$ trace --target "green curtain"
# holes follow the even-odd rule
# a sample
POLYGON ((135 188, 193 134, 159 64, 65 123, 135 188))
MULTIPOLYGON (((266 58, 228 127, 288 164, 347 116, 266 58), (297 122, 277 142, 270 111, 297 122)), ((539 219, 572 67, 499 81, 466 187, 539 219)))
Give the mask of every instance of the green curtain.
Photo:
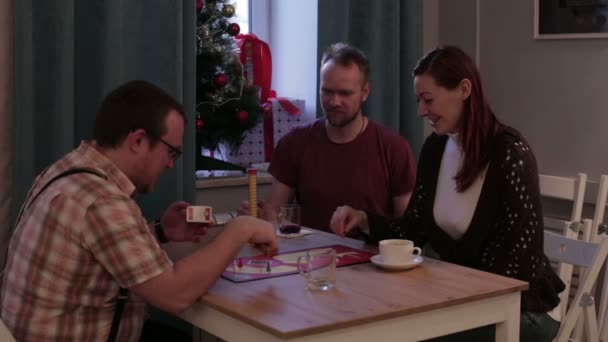
POLYGON ((91 137, 95 113, 101 100, 109 91, 128 80, 143 79, 153 82, 173 95, 185 105, 189 119, 184 144, 184 153, 174 169, 166 171, 152 194, 143 196, 140 203, 145 215, 150 219, 158 218, 169 203, 176 200, 193 201, 195 192, 194 141, 195 1, 140 0, 50 0, 46 1, 20 0, 14 2, 15 30, 15 89, 16 93, 14 139, 15 168, 13 218, 35 176, 45 167, 78 145, 80 141, 91 137))
POLYGON ((13 141, 14 111, 14 69, 13 46, 14 42, 13 27, 13 0, 0 0, 0 181, 0 224, 0 265, 4 265, 6 255, 5 251, 8 245, 10 230, 10 222, 12 199, 12 186, 14 159, 12 151, 13 141))
MULTIPOLYGON (((349 43, 362 49, 369 57, 371 69, 371 93, 363 112, 369 117, 397 131, 408 139, 417 157, 424 138, 423 122, 417 115, 417 108, 413 90, 413 80, 411 70, 423 52, 422 25, 423 21, 422 0, 382 0, 378 1, 364 0, 333 0, 318 2, 318 60, 320 60, 323 52, 330 44, 341 41, 349 43)), ((319 106, 318 113, 323 113, 319 106)))

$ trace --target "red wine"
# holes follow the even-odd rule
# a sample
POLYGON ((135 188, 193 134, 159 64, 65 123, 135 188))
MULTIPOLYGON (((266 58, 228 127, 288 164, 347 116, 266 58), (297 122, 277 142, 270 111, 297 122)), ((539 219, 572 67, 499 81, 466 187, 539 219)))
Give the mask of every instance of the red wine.
POLYGON ((279 231, 284 234, 292 234, 299 233, 302 226, 298 225, 288 224, 290 225, 280 225, 279 227, 279 231))

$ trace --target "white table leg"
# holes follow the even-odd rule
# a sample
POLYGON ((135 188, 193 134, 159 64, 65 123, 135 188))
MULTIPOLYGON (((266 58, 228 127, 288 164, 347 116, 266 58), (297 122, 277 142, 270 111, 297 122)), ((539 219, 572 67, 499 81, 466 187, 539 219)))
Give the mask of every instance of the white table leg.
POLYGON ((495 342, 519 342, 520 322, 520 300, 515 301, 510 301, 505 309, 505 321, 496 324, 496 331, 495 342))

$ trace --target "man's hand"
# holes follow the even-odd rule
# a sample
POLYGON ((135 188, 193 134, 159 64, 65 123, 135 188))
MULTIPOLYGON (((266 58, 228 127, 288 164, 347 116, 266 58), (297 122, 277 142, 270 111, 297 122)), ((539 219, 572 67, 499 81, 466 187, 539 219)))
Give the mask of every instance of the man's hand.
MULTIPOLYGON (((258 216, 257 217, 270 222, 276 222, 278 214, 278 209, 273 207, 271 204, 263 200, 258 200, 258 207, 257 212, 258 216)), ((249 215, 249 201, 246 200, 241 202, 241 206, 237 210, 237 215, 249 215)))
POLYGON ((274 255, 278 250, 278 238, 277 238, 274 226, 269 222, 249 216, 238 216, 226 225, 226 229, 230 231, 229 233, 236 232, 237 236, 243 237, 249 243, 267 255, 274 255))
POLYGON ((169 241, 185 241, 200 242, 201 237, 205 235, 210 224, 186 222, 186 209, 190 204, 186 202, 180 201, 171 204, 166 210, 160 221, 164 231, 165 235, 169 241))
POLYGON ((348 206, 339 206, 334 212, 330 221, 330 228, 336 235, 344 237, 352 230, 358 227, 361 228, 364 233, 368 233, 369 229, 367 219, 367 215, 364 211, 356 210, 348 206))
MULTIPOLYGON (((240 206, 237 210, 237 215, 249 215, 250 211, 249 212, 250 206, 249 201, 247 200, 243 200, 245 201, 242 201, 240 206)), ((258 217, 263 217, 263 213, 265 205, 266 204, 264 200, 258 200, 258 217)))

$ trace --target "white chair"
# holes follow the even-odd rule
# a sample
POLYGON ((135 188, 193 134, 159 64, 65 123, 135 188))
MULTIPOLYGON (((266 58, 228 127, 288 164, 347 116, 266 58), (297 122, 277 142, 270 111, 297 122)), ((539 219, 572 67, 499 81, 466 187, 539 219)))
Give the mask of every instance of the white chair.
MULTIPOLYGON (((599 182, 594 211, 592 233, 593 231, 593 239, 607 232, 608 228, 603 222, 607 203, 608 189, 608 175, 601 175, 599 182)), ((598 309, 598 322, 600 322, 600 340, 603 341, 608 342, 608 281, 608 264, 604 271, 604 279, 600 294, 600 303, 598 309)))
POLYGON ((584 198, 587 180, 587 175, 584 173, 579 173, 574 177, 563 177, 540 174, 539 177, 539 181, 541 196, 547 198, 551 198, 569 201, 572 203, 572 207, 568 221, 577 222, 581 220, 582 211, 584 202, 584 198))
POLYGON ((607 226, 603 224, 605 211, 607 202, 608 190, 608 175, 601 175, 600 178, 597 195, 596 198, 592 232, 596 234, 601 234, 606 232, 607 226))
MULTIPOLYGON (((559 330, 555 340, 557 342, 563 342, 568 341, 573 331, 578 319, 583 315, 585 324, 584 326, 586 337, 586 341, 593 342, 599 341, 597 320, 595 308, 594 299, 590 294, 599 272, 608 255, 608 238, 604 235, 600 237, 598 243, 583 241, 545 231, 544 236, 544 249, 545 253, 550 259, 559 263, 565 263, 579 267, 584 267, 586 271, 579 285, 574 298, 568 306, 565 314, 562 318, 559 330)), ((584 225, 590 226, 592 221, 588 219, 584 221, 584 225)))
MULTIPOLYGON (((545 230, 558 233, 570 238, 578 239, 581 231, 581 220, 587 181, 587 175, 584 173, 579 173, 574 177, 563 177, 540 174, 539 179, 540 191, 542 197, 567 201, 571 204, 571 208, 568 219, 556 218, 547 216, 543 217, 544 225, 545 230)), ((565 263, 558 263, 556 267, 556 271, 566 286, 565 290, 560 295, 560 299, 562 303, 568 303, 570 297, 573 273, 573 265, 565 263)), ((586 226, 582 231, 583 235, 583 239, 589 235, 590 227, 586 226)), ((562 317, 564 317, 566 312, 566 304, 562 305, 562 317)))
MULTIPOLYGON (((565 285, 565 289, 559 294, 560 300, 562 304, 561 307, 561 317, 565 317, 568 303, 573 296, 571 288, 573 281, 573 277, 574 269, 573 265, 569 263, 557 262, 557 260, 552 260, 554 264, 556 272, 565 285)), ((572 239, 577 240, 581 226, 581 222, 574 222, 552 218, 544 217, 545 228, 546 228, 545 232, 552 232, 566 237, 572 239)), ((590 230, 591 224, 589 219, 583 230, 590 230)))

